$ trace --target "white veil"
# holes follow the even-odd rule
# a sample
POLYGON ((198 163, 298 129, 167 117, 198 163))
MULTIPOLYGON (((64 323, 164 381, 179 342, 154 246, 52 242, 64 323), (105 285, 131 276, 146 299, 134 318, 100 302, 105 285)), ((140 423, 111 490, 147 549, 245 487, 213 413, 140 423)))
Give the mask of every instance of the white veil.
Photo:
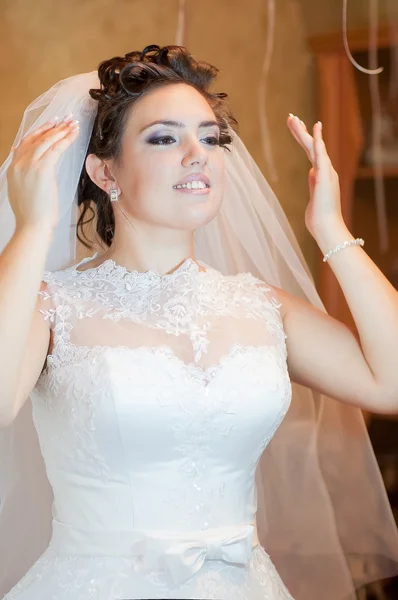
MULTIPOLYGON (((294 384, 292 407, 275 437, 263 455, 257 470, 258 498, 257 522, 260 539, 296 600, 341 600, 355 597, 354 587, 398 573, 398 534, 360 410, 348 407, 294 384)), ((306 299, 319 308, 323 307, 306 264, 280 204, 238 136, 234 135, 231 151, 226 153, 226 187, 223 205, 217 218, 196 234, 197 257, 225 273, 250 272, 271 284, 306 299)), ((13 425, 0 431, 0 594, 9 590, 45 549, 50 537, 52 492, 46 477, 28 401, 13 425)), ((14 144, 30 131, 52 118, 72 113, 80 122, 80 137, 62 158, 58 167, 60 206, 60 220, 47 261, 47 269, 59 269, 75 262, 77 217, 76 190, 86 154, 97 107, 89 95, 89 88, 99 88, 97 73, 93 72, 62 80, 32 103, 26 110, 14 144)), ((0 251, 9 242, 14 230, 14 218, 7 198, 6 175, 11 155, 0 168, 0 251)))

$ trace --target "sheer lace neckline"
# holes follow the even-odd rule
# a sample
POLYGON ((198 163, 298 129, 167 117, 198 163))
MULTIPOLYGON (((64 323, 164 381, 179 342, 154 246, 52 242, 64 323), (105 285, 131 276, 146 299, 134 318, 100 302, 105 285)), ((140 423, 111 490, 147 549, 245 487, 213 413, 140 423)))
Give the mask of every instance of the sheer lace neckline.
POLYGON ((163 274, 151 269, 146 271, 130 270, 123 266, 117 263, 112 259, 107 259, 97 266, 88 268, 83 270, 77 268, 98 257, 98 252, 93 255, 93 256, 85 258, 72 268, 79 274, 92 274, 96 272, 99 274, 106 274, 108 273, 117 274, 123 277, 144 277, 159 280, 171 279, 183 273, 195 274, 198 273, 203 273, 207 271, 207 265, 206 265, 200 261, 196 261, 191 258, 186 259, 175 269, 171 272, 163 274))

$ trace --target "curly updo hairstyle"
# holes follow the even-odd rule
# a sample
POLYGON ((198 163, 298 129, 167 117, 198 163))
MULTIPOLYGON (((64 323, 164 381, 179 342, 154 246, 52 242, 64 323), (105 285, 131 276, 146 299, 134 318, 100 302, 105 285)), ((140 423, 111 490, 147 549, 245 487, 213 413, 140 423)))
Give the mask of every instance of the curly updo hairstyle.
MULTIPOLYGON (((91 153, 102 159, 118 159, 121 152, 123 136, 129 112, 136 101, 153 89, 170 84, 185 83, 197 90, 208 102, 214 113, 220 128, 220 146, 227 147, 231 142, 230 128, 235 129, 236 121, 231 112, 224 93, 212 93, 208 90, 218 75, 218 69, 208 63, 196 61, 184 47, 150 45, 141 52, 137 51, 131 52, 122 57, 115 57, 100 63, 98 70, 100 89, 91 89, 89 93, 92 98, 98 101, 98 110, 88 148, 87 155, 91 153)), ((84 225, 91 222, 96 216, 96 231, 102 241, 109 247, 112 243, 115 227, 113 208, 107 194, 91 181, 84 164, 78 186, 78 205, 82 208, 77 227, 77 237, 86 247, 91 249, 92 245, 84 233, 84 225)))

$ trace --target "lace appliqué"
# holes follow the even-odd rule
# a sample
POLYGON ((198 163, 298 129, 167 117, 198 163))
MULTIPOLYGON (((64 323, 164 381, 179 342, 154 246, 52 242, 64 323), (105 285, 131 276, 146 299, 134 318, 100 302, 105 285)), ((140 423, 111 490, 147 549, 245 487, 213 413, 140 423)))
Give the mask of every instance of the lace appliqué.
POLYGON ((50 600, 121 600, 139 598, 164 598, 173 599, 202 598, 208 600, 230 599, 235 600, 293 600, 277 572, 268 555, 260 545, 253 549, 252 556, 247 566, 243 568, 227 565, 221 561, 215 561, 208 563, 190 580, 177 588, 170 589, 161 573, 153 573, 150 582, 145 584, 137 578, 130 560, 122 557, 118 558, 70 556, 57 556, 50 548, 10 592, 5 596, 4 600, 50 600))
POLYGON ((63 464, 68 468, 72 462, 83 465, 102 477, 107 477, 109 473, 109 466, 99 451, 96 439, 96 415, 100 404, 107 402, 107 394, 106 387, 102 383, 102 374, 101 369, 85 369, 84 364, 80 366, 77 373, 75 365, 72 377, 67 369, 58 370, 53 368, 50 361, 46 370, 40 378, 32 394, 33 406, 33 416, 36 427, 39 432, 45 427, 46 431, 44 435, 40 436, 42 446, 49 445, 49 452, 44 451, 43 455, 51 455, 52 448, 57 448, 57 460, 59 464, 63 464))
MULTIPOLYGON (((145 387, 145 399, 151 395, 173 434, 173 449, 181 474, 158 499, 159 509, 174 516, 176 525, 188 528, 194 525, 204 529, 219 526, 216 506, 227 506, 230 482, 212 472, 216 452, 227 440, 240 439, 237 425, 248 400, 263 420, 254 439, 250 428, 250 449, 243 469, 245 481, 252 476, 263 451, 288 409, 291 391, 287 370, 285 336, 277 302, 268 286, 248 273, 228 278, 210 269, 202 273, 194 261, 188 261, 172 275, 160 276, 153 273, 131 273, 108 260, 99 267, 80 272, 73 267, 62 272, 45 274, 46 288, 42 293, 44 318, 50 320, 55 345, 36 389, 35 411, 39 412, 38 425, 46 428, 44 443, 51 439, 47 454, 55 447, 59 449, 59 465, 75 463, 97 471, 102 479, 109 477, 109 468, 100 451, 96 438, 97 415, 103 408, 114 404, 113 390, 106 365, 119 366, 121 356, 126 361, 115 377, 121 377, 129 391, 129 365, 143 364, 157 376, 153 391, 145 387), (122 319, 175 336, 188 335, 194 352, 194 363, 185 363, 169 345, 145 346, 74 345, 71 333, 81 320, 95 317, 117 323, 122 319), (208 368, 198 365, 202 355, 210 356, 210 331, 219 317, 229 317, 232 324, 249 321, 257 331, 257 322, 271 333, 263 343, 259 334, 257 345, 234 343, 234 329, 231 334, 232 346, 208 368), (273 402, 272 411, 266 407, 267 393, 273 402)), ((40 600, 48 589, 48 600, 120 600, 124 598, 230 598, 234 600, 292 600, 265 552, 257 546, 247 567, 230 566, 220 561, 207 561, 200 572, 177 589, 170 589, 161 572, 135 573, 132 559, 117 557, 56 556, 53 551, 48 551, 8 596, 6 600, 40 600)), ((246 426, 255 429, 256 416, 246 426)))
POLYGON ((103 319, 110 319, 116 322, 125 319, 178 336, 184 334, 191 339, 196 363, 206 351, 209 344, 208 335, 214 318, 238 316, 267 322, 268 329, 282 343, 286 337, 279 312, 280 305, 272 295, 270 288, 249 273, 231 277, 225 277, 213 269, 200 271, 198 265, 189 259, 171 275, 161 276, 151 272, 147 273, 129 272, 109 259, 96 268, 80 271, 72 267, 63 271, 45 274, 44 279, 48 285, 48 289, 40 293, 44 302, 54 300, 54 306, 41 310, 44 318, 54 325, 54 343, 67 342, 70 338, 71 323, 70 318, 73 310, 78 319, 94 317, 101 310, 103 319))

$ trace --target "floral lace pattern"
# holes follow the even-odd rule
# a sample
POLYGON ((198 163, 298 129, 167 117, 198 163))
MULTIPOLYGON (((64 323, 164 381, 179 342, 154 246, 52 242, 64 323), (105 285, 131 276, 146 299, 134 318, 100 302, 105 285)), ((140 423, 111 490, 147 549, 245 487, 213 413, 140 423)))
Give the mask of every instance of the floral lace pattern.
POLYGON ((32 396, 35 422, 54 495, 56 519, 68 530, 81 532, 75 553, 53 544, 5 598, 9 600, 112 600, 143 598, 200 598, 224 600, 292 600, 263 547, 254 546, 249 563, 242 565, 207 559, 199 571, 176 587, 161 568, 137 572, 135 558, 121 551, 116 556, 101 547, 85 552, 84 540, 100 534, 119 543, 118 533, 139 530, 170 530, 186 534, 249 524, 255 520, 255 472, 259 459, 289 408, 291 389, 287 368, 285 336, 278 303, 269 287, 248 273, 228 278, 209 268, 204 271, 190 259, 170 275, 130 272, 110 261, 82 272, 74 268, 45 275, 46 289, 41 293, 43 317, 50 322, 54 345, 32 396))
POLYGON ((225 277, 211 269, 202 272, 196 263, 189 259, 171 275, 161 276, 151 272, 146 273, 130 272, 109 260, 102 263, 99 267, 80 271, 73 267, 64 271, 45 274, 44 280, 48 285, 47 291, 40 292, 44 302, 54 300, 56 306, 41 310, 45 318, 53 324, 55 343, 69 341, 72 325, 70 319, 73 310, 77 319, 91 318, 101 311, 103 319, 110 319, 115 322, 125 319, 159 329, 175 336, 189 335, 195 352, 195 362, 199 361, 202 354, 206 352, 209 342, 207 335, 213 325, 214 317, 238 317, 244 314, 245 318, 266 321, 269 330, 281 341, 286 338, 278 309, 280 306, 268 287, 250 274, 243 274, 233 277, 225 277))
POLYGON ((228 566, 221 561, 209 563, 195 576, 195 580, 173 589, 169 587, 160 574, 154 574, 148 588, 148 577, 145 583, 145 596, 140 595, 141 583, 135 574, 132 574, 131 562, 126 558, 101 558, 63 557, 57 556, 50 548, 45 554, 3 600, 20 600, 23 596, 30 599, 63 600, 122 600, 142 598, 184 600, 191 598, 207 600, 293 600, 280 578, 269 557, 261 546, 257 546, 253 551, 249 566, 245 569, 228 566))

